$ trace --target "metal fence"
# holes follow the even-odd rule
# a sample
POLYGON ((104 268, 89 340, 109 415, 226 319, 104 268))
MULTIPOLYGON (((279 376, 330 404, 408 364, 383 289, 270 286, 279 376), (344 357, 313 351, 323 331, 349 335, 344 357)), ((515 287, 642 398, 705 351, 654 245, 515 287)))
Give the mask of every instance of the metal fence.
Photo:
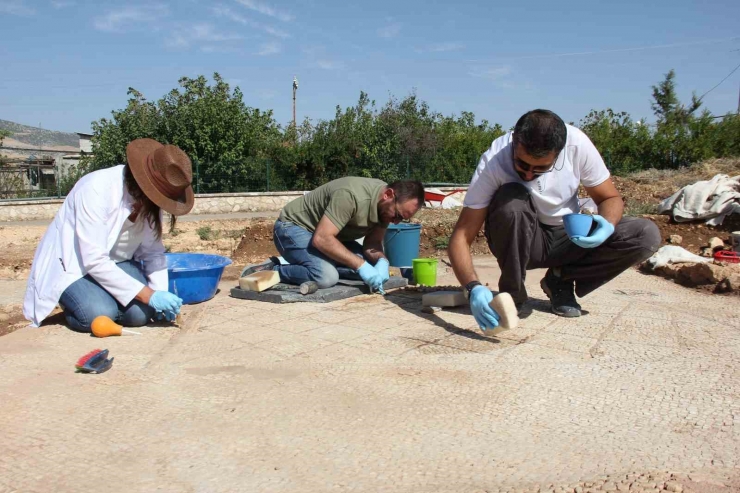
POLYGON ((197 160, 193 160, 193 187, 196 194, 227 193, 254 192, 287 191, 291 188, 289 184, 291 180, 286 180, 269 159, 255 159, 242 166, 232 166, 227 163, 210 163, 206 165, 197 160))

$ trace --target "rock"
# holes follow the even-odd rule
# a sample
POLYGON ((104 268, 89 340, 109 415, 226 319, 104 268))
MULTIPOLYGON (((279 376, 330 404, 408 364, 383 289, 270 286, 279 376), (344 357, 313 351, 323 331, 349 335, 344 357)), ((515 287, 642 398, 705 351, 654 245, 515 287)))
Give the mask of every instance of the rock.
POLYGON ((579 486, 576 486, 574 489, 574 493, 583 493, 583 487, 579 486))
POLYGON ((725 278, 717 284, 714 290, 714 292, 719 293, 728 293, 732 292, 735 288, 731 283, 729 279, 730 278, 725 278))
POLYGON ((673 481, 668 481, 665 486, 665 490, 673 492, 680 493, 684 490, 681 484, 677 482, 673 481))
POLYGON ((709 247, 712 251, 716 251, 724 248, 724 243, 720 238, 716 237, 712 237, 709 241, 709 247))
POLYGON ((10 318, 10 316, 6 313, 4 313, 0 312, 0 322, 5 322, 9 320, 10 318))
POLYGON ((604 484, 601 489, 603 491, 616 491, 617 489, 616 485, 613 482, 609 481, 604 484))
POLYGON ((731 278, 734 283, 735 279, 740 280, 740 270, 734 266, 719 265, 714 263, 687 263, 683 264, 678 264, 678 269, 662 269, 669 273, 675 272, 675 277, 677 281, 685 285, 692 286, 707 284, 716 284, 726 278, 731 278))
POLYGON ((629 491, 629 483, 623 482, 624 483, 619 483, 617 486, 617 490, 623 492, 629 491))
POLYGON ((668 239, 668 243, 678 245, 682 243, 682 238, 680 235, 672 234, 674 235, 670 235, 668 239))
POLYGON ((454 307, 468 304, 464 293, 461 291, 437 291, 424 294, 422 297, 422 306, 448 307, 454 307))

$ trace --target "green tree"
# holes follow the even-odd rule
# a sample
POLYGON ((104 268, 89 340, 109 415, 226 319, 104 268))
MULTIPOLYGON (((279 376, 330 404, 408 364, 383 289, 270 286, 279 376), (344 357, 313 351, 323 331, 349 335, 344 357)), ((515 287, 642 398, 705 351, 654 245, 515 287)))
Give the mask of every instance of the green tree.
POLYGON ((266 187, 268 161, 282 140, 282 133, 271 112, 265 112, 245 106, 240 88, 232 89, 216 72, 211 85, 203 75, 193 79, 184 77, 179 80, 180 88, 174 89, 156 102, 149 101, 133 87, 128 90, 129 100, 126 108, 112 112, 112 118, 93 122, 93 155, 85 164, 88 171, 125 162, 125 147, 131 140, 146 137, 178 146, 190 156, 194 166, 196 189, 201 192, 261 190, 266 187))
POLYGON ((676 93, 675 72, 672 68, 657 86, 652 86, 652 94, 653 100, 651 106, 657 118, 659 123, 666 124, 674 123, 679 124, 686 124, 694 113, 702 104, 700 99, 693 93, 691 103, 686 106, 680 103, 676 93))
POLYGON ((578 124, 589 136, 604 157, 609 169, 618 174, 646 168, 675 168, 688 165, 713 157, 740 155, 740 118, 732 115, 717 121, 707 110, 701 110, 702 101, 693 93, 690 104, 682 104, 676 93, 675 71, 671 70, 658 85, 652 86, 652 108, 656 117, 656 122, 652 129, 641 122, 633 122, 628 114, 615 112, 610 109, 592 112, 578 124))
POLYGON ((634 122, 626 112, 614 112, 611 108, 599 111, 592 111, 579 123, 579 127, 588 135, 601 154, 611 172, 618 174, 623 174, 643 168, 651 145, 651 134, 648 126, 641 121, 634 122))

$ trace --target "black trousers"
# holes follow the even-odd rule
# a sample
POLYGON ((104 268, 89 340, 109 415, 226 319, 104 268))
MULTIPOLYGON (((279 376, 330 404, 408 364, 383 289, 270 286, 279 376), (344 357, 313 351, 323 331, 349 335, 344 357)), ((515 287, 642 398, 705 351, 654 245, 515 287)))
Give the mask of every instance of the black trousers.
POLYGON ((510 183, 502 186, 496 193, 488 209, 485 232, 489 247, 496 258, 501 270, 498 290, 511 294, 516 303, 527 301, 527 293, 524 283, 527 269, 560 267, 562 279, 575 280, 575 292, 581 298, 611 280, 630 267, 652 256, 661 244, 660 232, 655 224, 647 219, 624 217, 615 228, 615 232, 601 245, 592 249, 584 249, 574 244, 567 235, 563 226, 547 226, 538 221, 536 211, 527 188, 517 183, 510 183))

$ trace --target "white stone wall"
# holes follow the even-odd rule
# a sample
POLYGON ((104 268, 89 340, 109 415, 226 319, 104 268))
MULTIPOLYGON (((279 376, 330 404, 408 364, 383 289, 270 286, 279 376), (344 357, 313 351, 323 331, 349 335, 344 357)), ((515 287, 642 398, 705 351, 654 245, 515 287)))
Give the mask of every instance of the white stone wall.
POLYGON ((224 194, 203 194, 197 195, 194 207, 191 214, 218 214, 242 212, 276 211, 280 210, 288 203, 301 195, 305 192, 298 191, 296 192, 276 192, 254 193, 224 194))
POLYGON ((21 201, 0 203, 0 222, 36 220, 43 220, 52 219, 63 202, 63 200, 57 199, 49 200, 21 201))
MULTIPOLYGON (((191 214, 197 215, 210 214, 223 214, 245 212, 280 211, 286 204, 305 193, 300 191, 292 192, 237 193, 231 194, 200 194, 196 196, 195 204, 191 214)), ((63 198, 31 201, 0 202, 0 223, 11 221, 46 220, 52 219, 63 202, 63 198)), ((463 200, 466 193, 462 192, 453 195, 459 202, 463 200)), ((439 188, 444 192, 448 193, 454 189, 439 188)))

